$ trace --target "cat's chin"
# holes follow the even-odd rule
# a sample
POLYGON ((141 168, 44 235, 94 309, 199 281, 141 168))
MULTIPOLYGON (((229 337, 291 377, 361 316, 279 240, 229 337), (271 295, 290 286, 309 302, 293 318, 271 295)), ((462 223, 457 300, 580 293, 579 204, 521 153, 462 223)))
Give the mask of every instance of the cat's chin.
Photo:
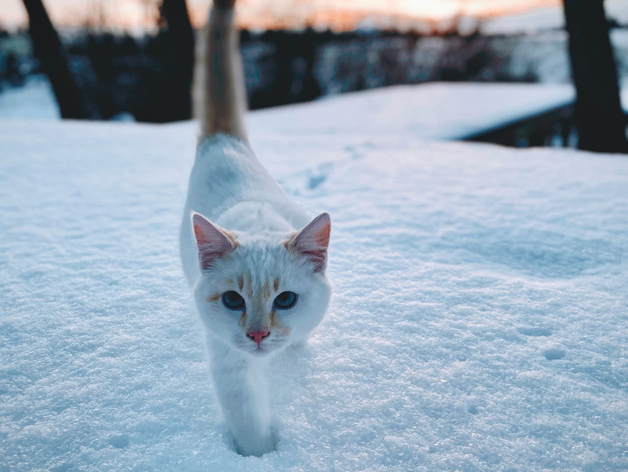
POLYGON ((245 350, 245 352, 254 357, 258 358, 262 358, 273 354, 278 352, 282 350, 282 347, 271 347, 263 345, 260 347, 255 346, 245 350))
POLYGON ((286 346, 285 342, 278 345, 276 343, 272 343, 265 344, 263 343, 259 346, 253 343, 246 342, 242 343, 240 342, 235 345, 237 350, 255 358, 263 358, 283 350, 286 346))
POLYGON ((263 358, 268 357, 268 356, 277 352, 277 350, 273 350, 265 349, 261 348, 263 349, 257 349, 249 351, 246 353, 255 358, 263 358))

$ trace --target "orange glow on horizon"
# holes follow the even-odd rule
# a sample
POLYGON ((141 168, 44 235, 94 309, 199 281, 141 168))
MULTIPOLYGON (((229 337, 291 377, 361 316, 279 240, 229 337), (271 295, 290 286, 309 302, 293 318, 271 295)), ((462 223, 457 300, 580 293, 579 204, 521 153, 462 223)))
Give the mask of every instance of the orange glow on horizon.
MULTIPOLYGON (((270 29, 292 29, 310 26, 323 29, 350 30, 365 24, 380 27, 400 27, 413 30, 421 22, 423 27, 464 16, 484 18, 517 13, 539 7, 561 7, 561 0, 344 0, 340 2, 336 0, 238 0, 238 22, 240 27, 259 30, 270 29)), ((150 3, 145 0, 43 0, 54 24, 71 27, 90 26, 95 23, 108 29, 139 30, 149 28, 154 22, 155 10, 150 11, 150 3)), ((0 0, 0 24, 26 26, 27 16, 21 0, 0 0)), ((199 27, 205 24, 211 0, 186 0, 193 25, 199 27)))
MULTIPOLYGON (((379 27, 403 27, 407 30, 417 26, 417 22, 423 22, 422 28, 431 25, 430 29, 435 29, 437 23, 463 16, 469 16, 485 19, 508 14, 514 14, 541 7, 562 7, 561 0, 398 0, 346 0, 342 3, 332 0, 303 1, 299 0, 239 0, 238 23, 241 28, 264 30, 271 29, 289 29, 309 27, 322 28, 329 28, 336 31, 345 31, 354 29, 364 23, 369 23, 379 27)), ((188 7, 195 27, 202 27, 206 21, 209 5, 196 2, 188 7)))

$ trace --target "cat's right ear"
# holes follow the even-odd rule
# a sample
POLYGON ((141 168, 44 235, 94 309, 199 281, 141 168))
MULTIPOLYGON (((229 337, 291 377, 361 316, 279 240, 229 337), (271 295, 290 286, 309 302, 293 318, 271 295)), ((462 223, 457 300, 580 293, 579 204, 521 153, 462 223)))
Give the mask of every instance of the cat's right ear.
POLYGON ((203 271, 210 270, 217 259, 226 257, 236 249, 238 243, 227 232, 222 230, 202 215, 193 211, 191 217, 193 230, 198 249, 200 266, 203 271))
POLYGON ((293 238, 286 242, 286 247, 294 251, 298 254, 308 259, 313 264, 314 272, 320 272, 324 271, 327 261, 327 251, 329 243, 331 226, 330 216, 326 213, 322 213, 308 224, 298 233, 293 238))

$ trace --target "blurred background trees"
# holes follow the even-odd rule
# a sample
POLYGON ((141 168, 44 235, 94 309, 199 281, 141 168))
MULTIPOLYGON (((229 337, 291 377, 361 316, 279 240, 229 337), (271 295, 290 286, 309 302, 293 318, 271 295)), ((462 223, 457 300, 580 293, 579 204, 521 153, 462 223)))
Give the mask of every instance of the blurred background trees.
MULTIPOLYGON (((559 142, 595 151, 626 151, 626 118, 621 107, 617 75, 628 76, 628 25, 606 19, 602 0, 564 0, 566 27, 556 26, 535 34, 523 33, 504 34, 476 19, 456 15, 447 26, 392 27, 393 22, 386 20, 377 25, 364 18, 354 30, 338 31, 311 27, 307 18, 298 30, 280 22, 315 15, 312 5, 293 1, 294 10, 283 15, 278 24, 285 29, 260 31, 244 30, 240 33, 249 106, 255 109, 313 100, 320 96, 402 84, 415 84, 433 81, 520 82, 567 83, 573 79, 579 96, 574 110, 566 109, 537 121, 535 134, 520 140, 516 130, 495 142, 522 145, 540 145, 559 142), (609 39, 609 28, 627 39, 617 42, 621 47, 613 53, 609 39)), ((0 34, 0 83, 20 84, 26 74, 40 70, 49 76, 63 117, 96 119, 125 118, 149 122, 165 122, 189 119, 192 114, 192 92, 195 34, 185 0, 135 0, 142 10, 147 28, 142 32, 114 32, 112 25, 120 23, 123 13, 116 10, 114 3, 103 0, 85 0, 87 7, 78 22, 80 29, 55 31, 40 0, 23 0, 30 17, 30 41, 37 61, 13 48, 4 53, 2 45, 11 42, 0 34)), ((327 18, 338 24, 351 24, 351 19, 336 15, 327 18)))
POLYGON ((602 0, 564 0, 566 27, 569 34, 569 48, 573 77, 577 95, 575 110, 575 119, 579 134, 579 148, 587 150, 601 152, 628 152, 628 142, 626 136, 626 119, 621 107, 616 64, 609 38, 609 24, 605 14, 602 0))
POLYGON ((161 15, 160 28, 165 36, 165 41, 168 52, 167 62, 169 66, 167 73, 169 77, 168 83, 172 88, 164 96, 164 105, 172 121, 190 119, 192 115, 191 91, 194 72, 194 51, 195 46, 194 33, 188 13, 185 0, 163 0, 161 8, 161 15))
POLYGON ((75 119, 100 118, 96 110, 88 111, 88 102, 76 84, 74 76, 71 72, 65 50, 60 41, 57 33, 52 24, 41 0, 23 0, 29 16, 29 32, 35 56, 41 61, 42 69, 47 75, 56 96, 62 118, 75 119))
POLYGON ((163 122, 191 119, 191 90, 194 66, 194 33, 187 10, 185 0, 164 0, 158 3, 153 0, 144 0, 147 17, 157 23, 158 35, 138 41, 134 37, 114 35, 106 30, 108 24, 105 3, 101 1, 91 3, 82 22, 86 32, 64 47, 46 12, 41 0, 23 0, 29 15, 29 35, 32 42, 34 54, 41 64, 41 69, 49 78, 64 118, 91 119, 108 119, 122 113, 128 113, 140 121, 163 122))

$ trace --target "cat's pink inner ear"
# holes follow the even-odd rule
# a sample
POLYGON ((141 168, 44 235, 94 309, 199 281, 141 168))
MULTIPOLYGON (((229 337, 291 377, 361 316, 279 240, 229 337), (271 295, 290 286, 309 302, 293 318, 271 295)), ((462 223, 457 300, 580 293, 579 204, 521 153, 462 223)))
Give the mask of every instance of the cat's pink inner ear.
POLYGON ((331 226, 330 216, 326 213, 322 213, 301 230, 289 243, 291 249, 295 250, 299 254, 307 258, 313 263, 315 272, 324 270, 327 260, 327 251, 329 243, 331 226))
POLYGON ((192 221, 193 229, 198 249, 200 266, 202 270, 208 270, 212 268, 216 260, 228 256, 236 247, 235 242, 231 239, 209 220, 200 214, 192 212, 192 221))

